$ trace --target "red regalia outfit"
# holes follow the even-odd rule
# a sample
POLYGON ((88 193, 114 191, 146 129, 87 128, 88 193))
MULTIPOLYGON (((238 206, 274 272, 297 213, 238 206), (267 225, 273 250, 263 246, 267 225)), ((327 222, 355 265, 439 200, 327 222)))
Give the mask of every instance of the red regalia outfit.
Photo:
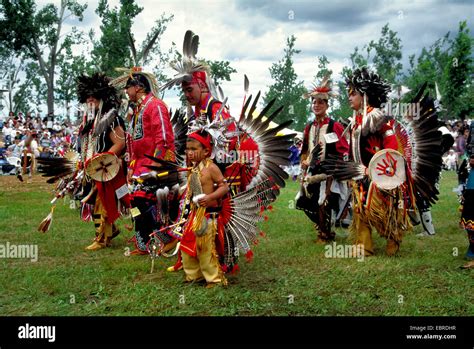
MULTIPOLYGON (((301 189, 296 198, 296 208, 301 209, 315 224, 319 242, 327 242, 335 240, 335 233, 330 229, 334 223, 333 216, 337 217, 339 213, 339 207, 348 200, 348 191, 346 183, 335 180, 330 176, 328 178, 320 163, 329 157, 342 159, 347 158, 349 148, 347 140, 343 135, 344 130, 343 125, 326 116, 319 120, 317 119, 307 124, 304 130, 301 160, 309 163, 308 168, 304 171, 301 189)), ((333 96, 329 76, 326 76, 318 87, 316 86, 303 96, 306 98, 321 99, 327 101, 333 96)))
MULTIPOLYGON (((118 129, 124 130, 125 126, 123 120, 118 114, 119 101, 116 89, 109 85, 110 80, 102 74, 96 73, 90 77, 85 75, 78 77, 77 82, 77 91, 80 103, 85 103, 90 95, 100 102, 97 110, 95 105, 87 105, 87 112, 84 116, 79 131, 81 150, 80 155, 74 151, 67 152, 62 159, 37 159, 43 166, 43 170, 47 176, 53 176, 48 182, 59 180, 56 190, 56 199, 69 193, 76 199, 81 198, 81 216, 83 220, 94 220, 96 230, 96 237, 91 245, 86 247, 87 250, 96 250, 109 246, 113 238, 118 235, 119 231, 114 223, 124 210, 130 206, 130 197, 128 193, 123 156, 125 152, 125 138, 117 133, 118 129), (114 153, 110 153, 112 148, 118 146, 114 153), (115 141, 111 140, 113 134, 115 141)), ((43 226, 48 220, 48 216, 42 223, 39 230, 46 231, 50 226, 43 226)), ((49 218, 49 224, 52 217, 52 211, 49 218)))
MULTIPOLYGON (((221 283, 225 285, 227 282, 219 262, 219 256, 216 247, 216 243, 219 244, 219 237, 223 238, 224 225, 219 217, 222 207, 200 207, 197 203, 197 196, 202 194, 201 181, 200 183, 201 171, 212 164, 212 160, 208 157, 193 166, 189 173, 186 191, 184 197, 183 205, 190 211, 186 221, 183 226, 183 233, 180 246, 183 267, 187 281, 198 281, 204 278, 209 286, 221 283)), ((190 133, 188 138, 196 140, 211 152, 212 147, 209 135, 205 138, 197 132, 190 133)), ((220 198, 218 202, 223 202, 220 198)))
POLYGON ((386 251, 387 255, 394 255, 399 249, 404 234, 412 227, 408 212, 416 210, 416 202, 414 193, 419 192, 423 199, 434 203, 438 193, 435 184, 441 169, 441 134, 438 130, 436 113, 433 100, 427 95, 423 95, 426 84, 412 101, 419 104, 420 115, 404 115, 410 122, 413 131, 411 137, 400 123, 388 117, 381 108, 386 101, 390 86, 377 75, 364 67, 356 70, 346 80, 350 94, 358 92, 363 99, 363 105, 360 111, 355 112, 351 122, 350 135, 350 160, 346 163, 334 162, 326 168, 332 168, 334 176, 343 179, 352 179, 354 215, 350 229, 356 243, 363 248, 365 255, 373 255, 372 228, 387 240, 386 251))
POLYGON ((175 139, 168 109, 164 102, 157 97, 158 91, 156 79, 152 74, 144 72, 140 68, 135 68, 123 77, 117 78, 113 83, 120 85, 126 80, 125 87, 136 85, 142 86, 147 94, 136 102, 128 129, 129 138, 127 144, 127 148, 129 155, 129 172, 131 172, 132 190, 132 214, 135 225, 135 234, 134 239, 136 250, 132 254, 145 254, 149 252, 147 246, 150 240, 150 234, 155 233, 165 245, 177 243, 169 235, 158 232, 162 226, 169 224, 169 216, 158 210, 159 203, 157 197, 157 191, 166 187, 165 183, 157 181, 153 178, 152 171, 149 166, 157 164, 149 156, 168 161, 175 161, 175 139))
MULTIPOLYGON (((226 99, 216 101, 217 92, 206 65, 196 59, 196 54, 200 37, 188 30, 184 37, 182 62, 173 63, 172 67, 178 72, 174 78, 162 86, 162 90, 176 85, 185 87, 193 84, 193 92, 197 87, 200 92, 200 102, 187 114, 191 122, 187 134, 206 129, 213 139, 212 153, 210 157, 221 170, 229 186, 229 193, 222 201, 219 214, 215 216, 216 230, 214 243, 220 266, 223 272, 230 272, 238 270, 237 261, 241 249, 249 260, 252 256, 251 244, 256 243, 260 232, 256 223, 264 219, 263 213, 277 197, 280 187, 284 187, 288 176, 281 167, 289 165, 290 147, 294 134, 277 136, 279 131, 292 123, 291 119, 276 127, 269 127, 269 123, 278 115, 278 111, 269 116, 255 112, 260 94, 253 100, 249 98, 244 104, 239 121, 232 118, 224 106, 226 99), (236 151, 232 156, 228 156, 232 149, 236 151)), ((196 232, 195 226, 190 230, 190 221, 196 220, 197 211, 192 206, 190 198, 185 194, 181 203, 176 223, 169 227, 169 234, 181 240, 181 252, 194 256, 199 244, 193 235, 185 232, 196 232)), ((181 267, 179 261, 175 266, 168 268, 169 272, 177 270, 181 267)), ((200 215, 216 214, 208 210, 200 215)))

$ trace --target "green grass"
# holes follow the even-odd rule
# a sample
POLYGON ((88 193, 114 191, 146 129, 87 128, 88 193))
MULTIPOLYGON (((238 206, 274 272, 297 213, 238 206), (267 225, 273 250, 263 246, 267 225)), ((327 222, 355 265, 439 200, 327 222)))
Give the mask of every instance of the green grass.
MULTIPOLYGON (((458 227, 459 216, 457 199, 452 189, 457 183, 455 174, 445 172, 442 177, 440 202, 432 209, 438 235, 431 238, 414 236, 420 231, 419 225, 404 239, 399 256, 391 258, 384 256, 385 240, 374 234, 376 256, 359 262, 355 259, 329 259, 324 256, 324 246, 314 244, 316 235, 311 223, 302 212, 292 208, 298 185, 290 181, 282 191, 273 211, 268 213, 269 220, 261 225, 266 234, 254 249, 255 258, 251 263, 241 260, 241 273, 229 277, 229 287, 208 289, 201 284, 185 284, 183 272, 169 273, 165 270, 175 260, 161 258, 156 261, 154 273, 150 274, 151 262, 147 256, 124 257, 127 240, 133 234, 122 227, 126 222, 119 223, 123 233, 115 239, 112 248, 95 252, 87 252, 83 248, 92 242, 93 224, 80 221, 78 210, 70 210, 68 203, 58 202, 51 230, 45 234, 36 231, 38 224, 49 211, 50 187, 42 182, 39 176, 31 184, 18 182, 12 177, 0 177, 0 244, 38 244, 39 258, 36 263, 25 259, 0 259, 0 315, 93 315, 200 316, 215 315, 235 316, 354 315, 465 316, 474 314, 472 289, 473 271, 460 269, 467 246, 466 233, 458 227), (458 256, 452 254, 457 248, 458 256)), ((346 244, 347 231, 337 230, 337 243, 346 244)))

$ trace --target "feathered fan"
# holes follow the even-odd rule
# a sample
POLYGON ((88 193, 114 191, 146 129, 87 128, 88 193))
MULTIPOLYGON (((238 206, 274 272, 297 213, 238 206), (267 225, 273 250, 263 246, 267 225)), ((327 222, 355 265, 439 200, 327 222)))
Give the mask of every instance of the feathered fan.
POLYGON ((43 177, 52 177, 47 180, 47 183, 54 183, 59 179, 73 174, 77 170, 77 166, 80 156, 77 152, 73 151, 69 151, 61 158, 45 158, 39 157, 36 159, 41 166, 38 167, 38 170, 43 173, 43 177))
POLYGON ((258 154, 258 158, 252 160, 251 165, 256 167, 253 169, 256 174, 250 183, 249 188, 266 179, 269 178, 281 187, 285 187, 285 180, 289 176, 281 167, 289 164, 290 149, 295 134, 290 134, 282 136, 278 136, 279 132, 291 124, 293 120, 288 120, 273 128, 269 128, 270 122, 282 111, 283 106, 276 109, 270 116, 264 115, 271 109, 275 102, 275 100, 270 101, 255 118, 254 115, 260 95, 259 91, 249 110, 249 106, 252 101, 252 95, 248 98, 242 110, 238 126, 242 133, 244 138, 247 137, 251 139, 256 143, 258 154))
POLYGON ((424 95, 427 84, 425 83, 412 101, 412 105, 419 103, 419 113, 418 117, 409 116, 411 120, 410 124, 413 131, 412 136, 412 146, 413 150, 412 167, 412 174, 416 190, 419 192, 425 201, 431 204, 435 203, 438 199, 439 192, 436 186, 442 167, 442 135, 439 130, 436 109, 432 98, 428 94, 424 95))
POLYGON ((264 209, 274 202, 279 193, 279 188, 271 180, 267 179, 258 183, 250 189, 249 189, 223 201, 222 207, 221 218, 225 227, 225 231, 223 263, 226 269, 232 268, 236 261, 236 248, 243 250, 248 259, 252 258, 251 245, 257 241, 260 230, 256 224, 264 220, 263 213, 264 209))
POLYGON ((176 158, 178 163, 184 163, 184 156, 185 152, 188 127, 189 122, 186 117, 186 113, 179 111, 181 110, 176 110, 173 115, 171 109, 169 115, 172 115, 171 122, 173 126, 173 130, 175 139, 175 152, 176 158))

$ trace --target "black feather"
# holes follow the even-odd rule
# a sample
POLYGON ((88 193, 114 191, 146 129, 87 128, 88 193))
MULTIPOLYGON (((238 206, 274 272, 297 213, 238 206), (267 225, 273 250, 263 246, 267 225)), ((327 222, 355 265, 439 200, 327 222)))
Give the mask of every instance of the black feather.
POLYGON ((162 165, 161 167, 157 166, 163 170, 169 169, 173 169, 178 167, 180 166, 176 163, 168 161, 158 158, 145 154, 144 155, 144 156, 153 161, 158 163, 162 165))
POLYGON ((239 119, 239 123, 243 124, 245 121, 245 120, 247 109, 252 99, 252 95, 250 95, 248 99, 246 101, 242 109, 241 114, 239 119))

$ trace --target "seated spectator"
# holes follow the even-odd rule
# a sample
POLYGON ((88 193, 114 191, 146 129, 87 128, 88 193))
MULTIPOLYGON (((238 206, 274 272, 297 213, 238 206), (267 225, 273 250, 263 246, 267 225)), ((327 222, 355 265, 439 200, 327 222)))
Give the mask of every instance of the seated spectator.
POLYGON ((2 130, 3 137, 5 142, 5 145, 8 146, 11 144, 12 144, 12 134, 15 134, 16 137, 16 133, 12 127, 10 127, 10 123, 6 123, 8 124, 5 124, 2 130))
POLYGON ((21 141, 19 137, 15 137, 14 142, 12 145, 8 146, 6 153, 6 156, 9 157, 14 157, 21 158, 22 151, 23 147, 23 143, 21 141))
POLYGON ((42 148, 43 146, 43 151, 46 147, 47 149, 51 148, 52 144, 50 137, 49 137, 50 135, 48 131, 44 131, 46 132, 43 132, 43 135, 40 141, 40 144, 42 148))

